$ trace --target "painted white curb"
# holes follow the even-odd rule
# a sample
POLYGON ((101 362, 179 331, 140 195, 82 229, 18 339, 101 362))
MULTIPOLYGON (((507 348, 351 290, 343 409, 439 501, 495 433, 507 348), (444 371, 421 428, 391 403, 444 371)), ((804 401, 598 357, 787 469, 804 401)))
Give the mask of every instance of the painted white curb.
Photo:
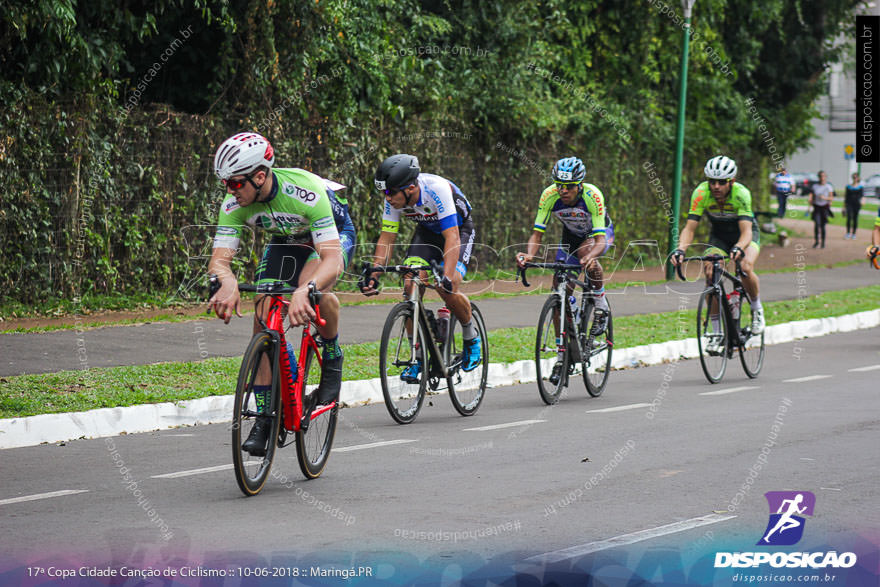
MULTIPOLYGON (((82 412, 40 415, 21 418, 0 419, 0 449, 14 448, 84 438, 95 438, 159 430, 182 426, 228 422, 232 411, 233 395, 225 395, 173 403, 150 404, 127 407, 107 408, 82 412)), ((793 322, 768 327, 765 332, 765 344, 779 344, 802 338, 810 338, 880 326, 880 309, 842 316, 793 322)), ((697 339, 692 338, 614 350, 613 368, 627 368, 698 357, 697 339)), ((522 360, 506 364, 490 363, 489 380, 493 387, 536 381, 534 360, 522 360)), ((343 401, 350 405, 383 401, 380 380, 375 379, 343 382, 341 394, 343 401)), ((546 363, 549 370, 552 359, 546 363)))

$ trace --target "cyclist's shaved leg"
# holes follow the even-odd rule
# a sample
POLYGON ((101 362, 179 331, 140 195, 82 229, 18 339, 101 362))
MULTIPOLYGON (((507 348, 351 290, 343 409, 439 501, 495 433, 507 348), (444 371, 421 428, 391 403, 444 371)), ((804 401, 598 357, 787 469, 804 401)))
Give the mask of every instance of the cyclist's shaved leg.
MULTIPOLYGON (((326 405, 338 399, 341 386, 342 375, 343 353, 338 341, 338 329, 340 304, 338 298, 331 292, 325 290, 321 299, 320 306, 321 318, 327 322, 324 326, 317 325, 318 332, 324 341, 322 354, 321 381, 314 397, 316 399, 308 409, 304 418, 308 417, 315 405, 326 405)), ((308 283, 318 267, 320 259, 312 259, 306 263, 299 277, 299 283, 308 283)))
MULTIPOLYGON (((337 336, 338 332, 339 312, 340 304, 338 298, 331 291, 325 291, 320 304, 321 317, 326 321, 326 325, 317 327, 319 333, 323 339, 328 340, 337 336)), ((320 261, 319 259, 312 259, 307 262, 299 276, 299 284, 305 284, 311 281, 320 261)))
POLYGON ((742 268, 746 275, 743 279, 743 284, 747 292, 752 300, 757 300, 759 296, 759 278, 754 269, 759 253, 758 249, 750 244, 745 250, 745 254, 741 264, 742 268))
POLYGON ((438 293, 450 311, 459 321, 463 325, 471 321, 471 309, 469 299, 458 291, 462 280, 461 274, 456 271, 451 279, 453 287, 453 293, 447 293, 438 289, 438 293))

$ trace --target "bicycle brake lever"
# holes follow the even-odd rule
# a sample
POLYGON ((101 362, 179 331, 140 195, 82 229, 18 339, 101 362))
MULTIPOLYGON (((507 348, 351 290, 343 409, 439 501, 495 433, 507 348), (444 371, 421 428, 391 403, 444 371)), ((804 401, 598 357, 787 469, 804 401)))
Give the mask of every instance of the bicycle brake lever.
POLYGON ((522 284, 526 287, 530 287, 530 283, 526 280, 526 268, 521 268, 517 267, 517 277, 522 279, 521 280, 522 284))

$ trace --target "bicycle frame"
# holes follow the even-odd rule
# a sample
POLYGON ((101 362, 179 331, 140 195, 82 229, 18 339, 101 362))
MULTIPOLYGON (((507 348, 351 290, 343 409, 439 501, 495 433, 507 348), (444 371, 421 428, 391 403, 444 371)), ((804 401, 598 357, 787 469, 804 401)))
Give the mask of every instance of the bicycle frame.
MULTIPOLYGON (((705 289, 704 293, 714 289, 720 305, 719 311, 723 313, 723 318, 730 327, 726 329, 728 333, 728 354, 731 358, 735 348, 746 344, 748 338, 743 336, 740 326, 741 314, 738 318, 734 318, 724 285, 724 278, 730 279, 733 287, 731 291, 737 291, 741 298, 748 294, 740 277, 743 274, 739 260, 736 264, 735 275, 727 271, 721 263, 727 258, 719 255, 706 255, 708 256, 686 258, 682 261, 698 260, 711 262, 712 266, 711 284, 705 289)), ((680 264, 677 268, 680 277, 684 280, 680 264)))
MULTIPOLYGON (((407 276, 411 276, 413 286, 408 296, 404 293, 404 301, 413 305, 413 314, 418 317, 418 324, 423 332, 427 332, 430 344, 426 346, 430 357, 429 368, 429 374, 439 378, 446 378, 450 376, 450 369, 445 360, 445 352, 450 344, 448 336, 444 342, 442 349, 438 346, 431 327, 422 297, 425 288, 434 288, 436 287, 422 280, 419 274, 422 271, 432 270, 432 267, 413 265, 376 266, 365 263, 363 267, 364 276, 374 273, 397 273, 407 276)), ((415 362, 415 356, 411 356, 410 360, 415 362)), ((413 345, 412 353, 415 353, 415 345, 413 345)))
MULTIPOLYGON (((282 404, 284 429, 293 432, 300 431, 303 412, 304 377, 298 376, 292 388, 290 384, 291 372, 290 363, 283 323, 284 317, 284 309, 290 304, 278 293, 264 292, 271 299, 265 322, 258 318, 263 330, 268 333, 276 344, 274 362, 280 366, 277 371, 273 369, 273 376, 280 376, 280 381, 272 381, 273 390, 276 384, 280 385, 280 400, 282 404)), ((312 321, 302 331, 300 351, 298 359, 298 373, 305 374, 307 352, 309 348, 313 350, 320 366, 323 360, 318 350, 318 345, 311 331, 312 321)), ((336 406, 336 401, 330 404, 314 410, 311 415, 311 420, 336 406)), ((315 322, 319 324, 325 323, 320 314, 320 307, 315 305, 316 317, 315 322)), ((277 406, 271 405, 269 410, 274 412, 277 406)))

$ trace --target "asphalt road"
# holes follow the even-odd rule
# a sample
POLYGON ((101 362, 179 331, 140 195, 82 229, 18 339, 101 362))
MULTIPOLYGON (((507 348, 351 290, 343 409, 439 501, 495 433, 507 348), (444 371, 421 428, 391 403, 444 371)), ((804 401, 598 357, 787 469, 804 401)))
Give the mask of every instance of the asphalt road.
MULTIPOLYGON (((245 317, 225 325, 219 320, 166 323, 160 322, 135 326, 106 327, 79 331, 71 330, 37 334, 0 334, 0 376, 52 372, 89 367, 103 367, 175 361, 193 361, 216 356, 239 356, 243 351, 252 334, 252 319, 245 317)), ((800 274, 796 272, 761 275, 761 297, 766 301, 797 298, 799 294, 812 295, 828 291, 861 287, 872 283, 864 264, 840 268, 816 270, 800 274)), ((679 310, 679 293, 693 294, 693 308, 697 304, 698 283, 675 282, 658 286, 630 285, 624 289, 607 290, 616 316, 679 310)), ((545 295, 502 298, 489 298, 477 301, 489 329, 535 326, 545 295)), ((390 305, 343 306, 341 340, 352 343, 379 340, 390 305)), ((792 261, 795 262, 795 252, 792 248, 792 261)))
POLYGON ((725 381, 714 386, 704 381, 698 360, 613 372, 605 396, 589 399, 580 380, 556 407, 542 405, 534 384, 491 389, 477 415, 466 419, 456 415, 446 395, 433 396, 413 425, 394 425, 382 404, 343 410, 333 451, 323 477, 305 483, 297 466, 293 447, 281 450, 266 489, 254 498, 242 498, 232 475, 228 425, 214 425, 2 451, 0 567, 22 574, 24 565, 59 568, 89 564, 143 568, 202 564, 210 568, 363 566, 393 582, 407 583, 424 573, 454 578, 492 562, 496 567, 519 570, 549 562, 560 568, 584 569, 585 560, 623 560, 637 552, 676 551, 685 559, 721 549, 753 550, 768 521, 767 490, 807 490, 818 500, 801 549, 851 535, 875 536, 880 523, 876 492, 880 469, 877 374, 880 369, 880 333, 873 329, 768 347, 765 368, 757 380, 747 380, 737 361, 730 363, 725 381), (64 490, 80 492, 13 502, 7 500, 64 490), (125 487, 119 467, 121 459, 138 485, 125 487), (632 533, 644 531, 647 539, 627 547, 632 533), (166 477, 208 467, 216 470, 166 477))

